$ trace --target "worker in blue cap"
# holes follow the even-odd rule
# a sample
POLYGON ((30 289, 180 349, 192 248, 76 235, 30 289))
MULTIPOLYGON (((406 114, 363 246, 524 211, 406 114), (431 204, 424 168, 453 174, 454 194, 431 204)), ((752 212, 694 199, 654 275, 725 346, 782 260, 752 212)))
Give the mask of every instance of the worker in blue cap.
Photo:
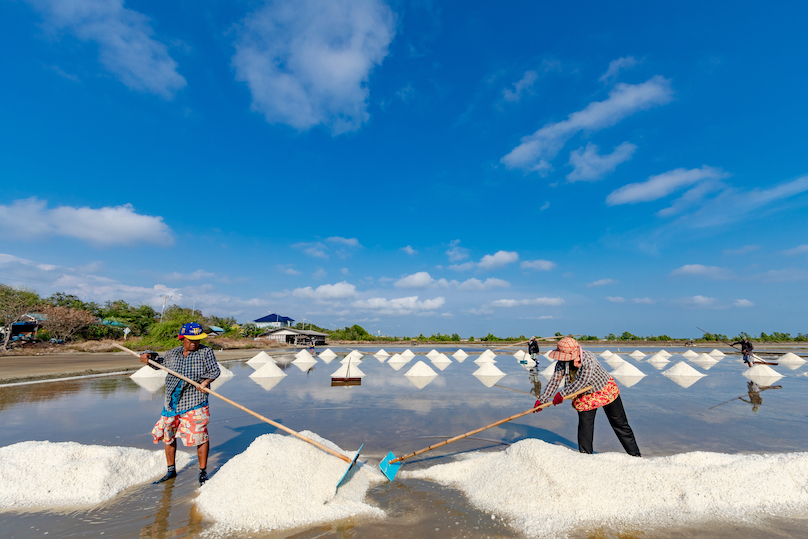
MULTIPOLYGON (((185 446, 196 446, 199 465, 199 484, 204 484, 207 480, 207 461, 209 450, 209 439, 207 428, 210 417, 207 393, 170 374, 166 375, 164 407, 159 420, 152 430, 152 434, 155 444, 162 440, 165 445, 165 451, 168 470, 165 476, 155 483, 161 483, 177 476, 175 461, 178 434, 185 446)), ((182 326, 178 338, 183 344, 168 351, 164 356, 158 357, 155 352, 147 351, 140 355, 140 361, 148 364, 150 359, 198 383, 206 389, 220 374, 220 369, 211 348, 200 343, 207 335, 198 323, 189 323, 182 326)), ((148 365, 154 369, 159 369, 152 365, 148 365)))

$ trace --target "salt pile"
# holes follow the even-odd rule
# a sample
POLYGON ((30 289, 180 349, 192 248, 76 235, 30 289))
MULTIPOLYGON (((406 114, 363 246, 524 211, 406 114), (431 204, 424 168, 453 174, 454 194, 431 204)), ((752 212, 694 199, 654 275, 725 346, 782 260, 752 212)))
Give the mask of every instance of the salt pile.
POLYGON ((647 360, 647 362, 657 369, 662 369, 669 361, 668 357, 671 356, 666 356, 660 353, 657 353, 647 360))
POLYGON ((662 350, 658 351, 656 355, 660 355, 666 357, 664 358, 669 358, 673 355, 664 350, 662 350))
POLYGON ((317 362, 313 357, 309 355, 308 357, 302 356, 292 361, 292 364, 299 368, 300 370, 304 372, 308 371, 311 367, 317 363, 317 362))
POLYGON ((438 356, 440 354, 434 349, 430 350, 426 355, 426 357, 430 359, 430 360, 438 356))
POLYGON ((295 359, 307 358, 313 360, 314 360, 314 358, 308 351, 304 349, 295 354, 295 359))
POLYGON ((554 375, 555 369, 557 362, 557 360, 553 360, 547 368, 543 370, 540 374, 548 380, 554 375))
POLYGON ((168 373, 161 369, 155 369, 148 365, 145 365, 132 374, 130 378, 135 379, 142 378, 140 379, 151 378, 158 378, 164 380, 168 373))
POLYGON ((642 352, 638 350, 635 350, 635 351, 628 355, 631 357, 637 360, 644 358, 647 355, 642 352))
POLYGON ((808 453, 732 455, 718 453, 694 452, 664 457, 636 458, 621 453, 581 454, 573 450, 534 439, 525 439, 514 444, 502 452, 469 454, 465 459, 420 470, 399 472, 402 477, 430 480, 458 489, 479 509, 497 516, 528 537, 550 538, 564 537, 581 530, 601 530, 607 525, 612 536, 628 529, 667 529, 673 522, 678 526, 698 525, 710 522, 735 522, 764 521, 772 516, 793 517, 804 515, 808 500, 808 453), (571 502, 570 485, 586 485, 587 491, 609 494, 589 497, 584 504, 571 502), (541 500, 541 503, 526 503, 526 500, 541 500))
MULTIPOLYGON (((111 499, 124 490, 134 485, 154 480, 166 474, 164 450, 151 451, 142 449, 79 444, 74 442, 27 441, 0 448, 0 509, 31 507, 48 509, 96 505, 111 499)), ((178 470, 187 466, 191 459, 188 453, 177 450, 176 461, 178 470)))
POLYGON ((396 353, 387 361, 387 364, 397 371, 403 367, 409 360, 404 359, 400 354, 396 353))
POLYGON ((492 361, 487 363, 483 363, 473 374, 481 382, 488 387, 491 387, 506 375, 506 374, 496 367, 496 366, 492 361))
POLYGON ((520 361, 524 360, 527 355, 524 351, 520 350, 519 350, 514 354, 513 354, 516 359, 520 361))
POLYGON ((619 366, 627 363, 620 355, 616 354, 612 354, 604 360, 610 367, 615 368, 619 367, 619 366))
POLYGON ((452 362, 445 354, 439 352, 435 357, 431 358, 432 363, 438 368, 442 371, 446 369, 452 362))
POLYGON ((685 388, 689 387, 706 375, 701 373, 692 367, 688 365, 683 361, 681 361, 663 373, 661 373, 682 387, 685 388))
POLYGON ((461 363, 468 357, 468 354, 464 351, 462 349, 458 349, 452 356, 454 359, 461 363))
POLYGON ((606 350, 599 355, 602 359, 606 359, 614 354, 608 350, 606 350))
POLYGON ((264 351, 262 351, 257 354, 247 361, 247 364, 256 369, 268 362, 273 361, 273 358, 264 351))
POLYGON ((700 355, 692 350, 687 350, 687 351, 681 354, 681 355, 687 359, 692 359, 700 355))
POLYGON ((692 358, 691 362, 706 370, 708 370, 719 362, 715 357, 705 353, 701 353, 696 358, 692 358))
MULTIPOLYGON (((345 359, 349 358, 354 359, 360 360, 363 358, 363 354, 357 350, 352 350, 346 357, 345 359)), ((344 364, 344 359, 343 362, 344 364)))
POLYGON ((390 356, 391 355, 384 350, 385 349, 380 349, 379 351, 374 354, 374 357, 381 360, 382 358, 386 358, 390 356))
POLYGON ((760 385, 770 385, 783 377, 783 376, 769 366, 760 364, 757 364, 752 367, 747 369, 743 373, 744 376, 760 385))
POLYGON ((333 379, 361 378, 366 375, 358 368, 358 362, 350 358, 347 362, 343 362, 340 368, 331 375, 332 380, 333 379))
POLYGON ((725 357, 724 353, 717 349, 713 349, 709 354, 709 355, 719 359, 725 357))
POLYGON ((167 372, 161 369, 154 369, 147 365, 144 366, 129 377, 138 385, 151 393, 154 393, 158 391, 164 386, 167 372))
POLYGON ((407 349, 400 355, 408 361, 415 357, 415 355, 411 350, 407 349))
POLYGON ((421 389, 430 383, 438 374, 425 363, 420 360, 404 375, 419 389, 421 389))
POLYGON ((220 374, 210 385, 210 389, 215 391, 225 383, 229 380, 234 377, 234 373, 228 369, 219 364, 220 374))
POLYGON ((488 349, 486 349, 481 355, 480 353, 480 357, 488 357, 492 359, 495 359, 496 355, 492 350, 488 349))
POLYGON ((474 364, 481 365, 485 363, 496 363, 496 359, 492 359, 496 356, 492 355, 488 355, 482 354, 475 361, 474 359, 474 364))
POLYGON ((337 355, 330 349, 326 349, 325 351, 318 353, 318 357, 327 364, 337 357, 337 355))
POLYGON ((627 362, 623 363, 610 374, 625 387, 631 387, 639 382, 642 378, 646 376, 642 371, 633 365, 627 362))
MULTIPOLYGON (((217 522, 211 531, 214 536, 237 530, 250 531, 282 529, 334 522, 357 516, 384 518, 385 512, 366 503, 366 494, 371 486, 385 481, 384 476, 374 468, 358 462, 334 496, 335 485, 348 467, 345 462, 295 437, 275 434, 267 434, 257 438, 244 452, 232 458, 202 487, 196 500, 197 508, 217 522)), ((305 430, 301 434, 353 458, 355 453, 344 451, 331 442, 305 430)))
POLYGON ((254 379, 261 378, 281 378, 288 375, 276 365, 273 361, 267 362, 260 368, 250 375, 250 378, 254 379))
POLYGON ((777 361, 792 370, 794 370, 807 362, 804 359, 797 355, 791 352, 789 352, 779 357, 777 361))

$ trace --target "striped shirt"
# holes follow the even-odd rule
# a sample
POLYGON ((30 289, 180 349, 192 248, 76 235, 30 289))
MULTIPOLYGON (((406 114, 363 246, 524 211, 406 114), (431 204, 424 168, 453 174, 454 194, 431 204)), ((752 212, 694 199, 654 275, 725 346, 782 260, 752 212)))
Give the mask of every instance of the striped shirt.
POLYGON ((582 360, 574 381, 572 381, 567 366, 572 370, 572 361, 557 361, 555 370, 544 391, 538 399, 543 403, 551 401, 557 391, 564 397, 590 385, 594 388, 584 394, 600 391, 609 382, 610 376, 598 361, 595 355, 591 352, 582 349, 582 360), (559 391, 558 387, 563 379, 564 387, 559 391))
MULTIPOLYGON (((206 379, 215 380, 220 374, 220 369, 211 348, 201 345, 197 351, 191 351, 187 356, 183 355, 184 347, 180 346, 170 350, 164 356, 158 357, 154 361, 198 383, 206 379)), ((178 415, 190 410, 208 405, 208 394, 201 391, 171 374, 167 374, 166 380, 165 401, 163 415, 178 415)), ((158 368, 150 365, 154 369, 158 368)))

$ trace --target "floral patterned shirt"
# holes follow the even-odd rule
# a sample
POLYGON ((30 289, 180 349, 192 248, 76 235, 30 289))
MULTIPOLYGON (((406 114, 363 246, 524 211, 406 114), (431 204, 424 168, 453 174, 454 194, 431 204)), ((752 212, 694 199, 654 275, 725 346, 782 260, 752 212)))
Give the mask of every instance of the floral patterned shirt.
POLYGON ((552 376, 539 399, 543 403, 551 401, 556 392, 560 392, 562 396, 566 396, 590 385, 594 388, 585 394, 599 391, 609 383, 610 376, 591 351, 582 350, 582 359, 580 367, 572 381, 571 372, 573 370, 572 361, 558 361, 552 376), (564 380, 564 387, 558 390, 561 380, 564 380))

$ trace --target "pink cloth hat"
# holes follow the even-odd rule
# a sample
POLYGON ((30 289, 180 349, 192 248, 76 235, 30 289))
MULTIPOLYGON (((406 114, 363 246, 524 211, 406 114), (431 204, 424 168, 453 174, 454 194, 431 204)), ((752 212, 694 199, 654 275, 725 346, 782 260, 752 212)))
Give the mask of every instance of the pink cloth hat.
POLYGON ((581 360, 581 347, 577 340, 571 337, 564 337, 558 341, 557 348, 548 354, 551 358, 560 361, 573 361, 576 365, 579 365, 581 360))

